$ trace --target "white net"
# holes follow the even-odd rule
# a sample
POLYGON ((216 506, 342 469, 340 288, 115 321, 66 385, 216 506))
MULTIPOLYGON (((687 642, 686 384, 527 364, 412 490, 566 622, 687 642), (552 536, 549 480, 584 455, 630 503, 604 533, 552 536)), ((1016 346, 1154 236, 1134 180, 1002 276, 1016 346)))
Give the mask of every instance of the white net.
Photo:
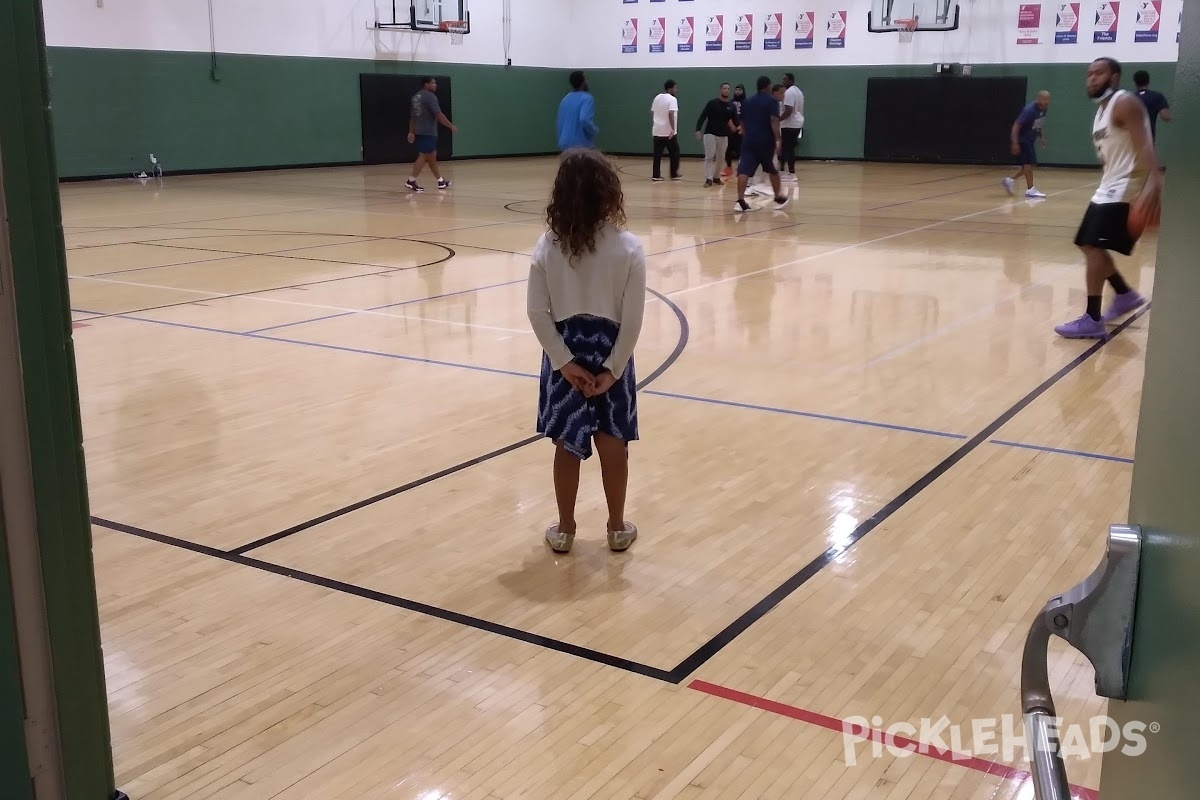
POLYGON ((898 26, 899 36, 899 40, 901 44, 908 44, 912 42, 917 23, 917 19, 899 19, 895 21, 898 26))
POLYGON ((465 22, 459 21, 451 21, 444 23, 445 29, 449 32, 451 44, 457 46, 464 44, 464 36, 467 32, 467 26, 465 22))

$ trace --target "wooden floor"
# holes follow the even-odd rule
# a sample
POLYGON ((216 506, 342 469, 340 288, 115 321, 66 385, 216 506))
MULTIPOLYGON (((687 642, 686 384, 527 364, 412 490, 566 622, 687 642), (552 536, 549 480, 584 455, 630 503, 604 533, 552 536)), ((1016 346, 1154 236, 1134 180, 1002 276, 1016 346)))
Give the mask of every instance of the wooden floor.
MULTIPOLYGON (((969 732, 974 719, 1017 718, 1020 648, 1033 612, 1096 565, 1108 524, 1125 520, 1149 314, 1100 345, 1057 339, 1051 327, 1082 311, 1082 265, 1071 239, 1098 174, 1041 170, 1042 202, 1007 197, 996 169, 806 163, 790 209, 734 216, 731 189, 703 189, 698 162, 686 162, 684 183, 650 184, 647 161, 623 160, 631 228, 645 241, 652 297, 637 358, 643 439, 632 448, 630 514, 643 536, 628 554, 607 552, 598 469, 586 464, 575 553, 557 558, 540 539, 554 514, 549 445, 533 437, 540 351, 524 317, 525 279, 555 161, 544 159, 453 163, 451 192, 404 193, 402 167, 346 168, 64 185, 63 201, 118 784, 136 800, 495 800, 515 798, 1031 799, 1020 757, 872 756, 869 742, 846 754, 841 721, 862 716, 880 728, 943 718, 969 732)), ((1052 684, 1068 724, 1103 713, 1086 661, 1059 645, 1052 650, 1052 684)), ((1121 263, 1133 285, 1152 291, 1154 241, 1121 263)), ((1100 761, 1070 759, 1072 782, 1097 787, 1100 761)))

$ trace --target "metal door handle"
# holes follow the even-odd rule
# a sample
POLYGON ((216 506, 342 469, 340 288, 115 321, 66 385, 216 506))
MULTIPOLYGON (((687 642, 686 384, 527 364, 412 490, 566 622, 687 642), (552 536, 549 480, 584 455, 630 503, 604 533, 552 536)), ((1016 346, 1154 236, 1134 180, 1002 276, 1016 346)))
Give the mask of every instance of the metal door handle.
POLYGON ((1049 683, 1047 658, 1050 635, 1056 635, 1064 639, 1083 654, 1095 668, 1096 693, 1103 697, 1125 700, 1128 685, 1142 538, 1141 529, 1131 526, 1115 525, 1110 527, 1106 553, 1097 568, 1082 582, 1067 592, 1050 600, 1033 621, 1024 647, 1021 678, 1022 711, 1026 734, 1026 746, 1032 750, 1031 763, 1036 800, 1070 800, 1071 794, 1061 754, 1055 707, 1049 683))

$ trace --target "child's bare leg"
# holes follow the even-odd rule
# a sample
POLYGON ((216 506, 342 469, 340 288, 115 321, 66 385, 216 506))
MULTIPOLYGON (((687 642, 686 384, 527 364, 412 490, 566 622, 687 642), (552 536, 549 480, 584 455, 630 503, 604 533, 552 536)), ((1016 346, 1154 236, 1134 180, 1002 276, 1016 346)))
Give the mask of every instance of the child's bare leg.
POLYGON ((559 514, 558 528, 561 534, 576 534, 575 509, 580 478, 581 460, 566 450, 561 442, 557 442, 553 465, 553 478, 559 514))
POLYGON ((603 486, 608 506, 608 531, 622 531, 626 528, 624 516, 628 477, 628 455, 626 442, 606 434, 598 432, 594 435, 595 446, 601 465, 603 486))

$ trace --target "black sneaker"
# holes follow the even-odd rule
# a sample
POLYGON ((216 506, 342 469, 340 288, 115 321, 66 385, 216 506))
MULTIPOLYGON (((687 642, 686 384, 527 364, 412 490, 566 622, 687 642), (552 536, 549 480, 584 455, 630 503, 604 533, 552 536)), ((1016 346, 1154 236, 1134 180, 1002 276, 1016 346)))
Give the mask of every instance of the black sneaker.
POLYGON ((411 178, 406 181, 406 187, 410 190, 414 192, 422 192, 425 190, 418 185, 416 179, 411 178))
POLYGON ((777 209, 782 209, 788 205, 790 201, 789 197, 780 195, 782 196, 777 196, 774 200, 774 207, 777 209))
POLYGON ((706 179, 705 184, 704 183, 705 188, 709 188, 713 186, 715 182, 711 179, 706 179))
POLYGON ((724 185, 724 182, 718 177, 713 179, 712 184, 715 186, 720 186, 724 185))
POLYGON ((735 212, 749 212, 754 210, 752 206, 743 199, 739 199, 735 204, 735 212))
POLYGON ((450 188, 452 184, 449 180, 439 179, 438 182, 437 187, 442 190, 450 188))

